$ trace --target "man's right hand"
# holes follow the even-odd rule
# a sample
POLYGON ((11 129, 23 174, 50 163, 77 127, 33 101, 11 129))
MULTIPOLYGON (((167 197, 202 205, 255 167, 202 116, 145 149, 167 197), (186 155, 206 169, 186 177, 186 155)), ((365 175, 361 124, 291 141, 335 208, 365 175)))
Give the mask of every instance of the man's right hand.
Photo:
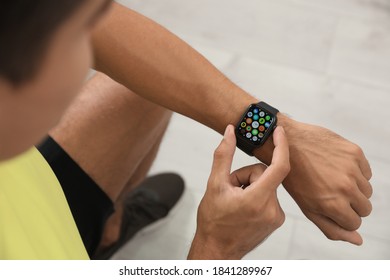
POLYGON ((290 171, 288 142, 282 126, 275 129, 273 138, 275 146, 271 165, 267 167, 261 163, 239 169, 231 173, 231 167, 236 145, 236 140, 233 126, 229 125, 226 129, 223 140, 215 152, 213 165, 206 192, 200 204, 198 211, 197 229, 188 258, 193 259, 239 259, 255 248, 275 230, 283 224, 285 217, 277 198, 276 190, 290 171))

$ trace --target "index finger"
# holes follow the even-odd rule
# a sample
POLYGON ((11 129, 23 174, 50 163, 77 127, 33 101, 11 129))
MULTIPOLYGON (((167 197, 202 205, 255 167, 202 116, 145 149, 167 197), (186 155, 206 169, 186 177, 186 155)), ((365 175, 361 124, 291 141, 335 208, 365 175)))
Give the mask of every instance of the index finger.
POLYGON ((252 184, 254 188, 252 189, 260 189, 265 188, 276 189, 283 181, 290 171, 289 153, 289 149, 288 142, 285 132, 283 128, 279 126, 275 130, 273 136, 274 143, 275 147, 273 153, 272 161, 269 167, 265 171, 261 177, 252 184))
POLYGON ((223 139, 220 144, 217 148, 214 153, 214 158, 211 172, 210 177, 213 178, 217 178, 228 181, 230 176, 231 169, 233 158, 235 152, 236 146, 236 140, 234 132, 234 128, 232 125, 228 125, 225 131, 223 139))

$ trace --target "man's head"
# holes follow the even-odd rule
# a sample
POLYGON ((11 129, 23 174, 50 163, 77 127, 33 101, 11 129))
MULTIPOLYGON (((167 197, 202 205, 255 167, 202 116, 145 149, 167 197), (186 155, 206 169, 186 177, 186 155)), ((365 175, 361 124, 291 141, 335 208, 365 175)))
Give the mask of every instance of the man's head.
POLYGON ((39 141, 58 121, 80 88, 88 70, 92 63, 92 54, 89 36, 95 22, 112 1, 103 0, 13 0, 0 2, 0 160, 10 157, 22 152, 39 141))

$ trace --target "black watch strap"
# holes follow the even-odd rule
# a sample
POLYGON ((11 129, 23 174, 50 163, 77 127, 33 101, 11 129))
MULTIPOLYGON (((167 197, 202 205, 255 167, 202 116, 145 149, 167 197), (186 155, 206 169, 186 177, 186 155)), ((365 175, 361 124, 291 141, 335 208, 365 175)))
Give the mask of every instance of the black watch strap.
POLYGON ((250 156, 253 156, 253 151, 254 149, 252 145, 248 144, 248 142, 238 137, 236 137, 237 141, 236 146, 250 156))
POLYGON ((279 110, 273 107, 266 103, 261 101, 261 102, 258 103, 259 106, 265 109, 271 113, 275 116, 277 115, 278 112, 279 114, 279 110))

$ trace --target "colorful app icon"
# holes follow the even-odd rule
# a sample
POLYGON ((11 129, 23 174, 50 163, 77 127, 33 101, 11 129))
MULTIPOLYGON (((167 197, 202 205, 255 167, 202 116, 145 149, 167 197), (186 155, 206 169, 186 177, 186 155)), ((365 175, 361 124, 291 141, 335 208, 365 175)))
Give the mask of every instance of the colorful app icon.
MULTIPOLYGON (((246 136, 249 140, 252 136, 252 135, 249 131, 246 135, 246 136)), ((252 133, 253 133, 253 132, 252 131, 252 133)))
POLYGON ((252 117, 253 115, 253 113, 252 112, 248 112, 247 115, 248 117, 252 117))
POLYGON ((259 122, 260 124, 264 124, 265 123, 265 119, 264 118, 260 118, 259 122))
POLYGON ((259 133, 258 136, 259 138, 263 138, 264 136, 264 134, 263 133, 259 133))
POLYGON ((253 136, 252 139, 253 141, 257 141, 258 139, 258 137, 257 136, 253 136))
POLYGON ((259 113, 259 109, 256 108, 252 111, 256 114, 259 113))
POLYGON ((253 118, 253 120, 257 121, 258 119, 259 121, 259 115, 254 115, 253 118))
POLYGON ((264 124, 266 128, 269 128, 270 124, 271 123, 267 122, 264 124))
POLYGON ((265 116, 265 112, 262 111, 259 113, 260 117, 264 117, 265 116))
POLYGON ((271 117, 270 116, 266 116, 266 120, 269 121, 271 120, 271 117))
POLYGON ((247 126, 246 129, 246 131, 251 131, 252 129, 252 127, 251 126, 247 126))
POLYGON ((242 122, 241 125, 242 128, 245 128, 247 126, 246 122, 242 122))
POLYGON ((251 118, 247 118, 246 121, 247 124, 251 124, 253 120, 251 118))
POLYGON ((260 132, 264 132, 265 131, 265 127, 264 126, 260 126, 259 129, 260 132))
POLYGON ((255 121, 252 123, 252 127, 254 128, 258 128, 259 126, 259 122, 255 121))
POLYGON ((257 129, 253 129, 252 131, 252 135, 257 136, 259 132, 257 129))

